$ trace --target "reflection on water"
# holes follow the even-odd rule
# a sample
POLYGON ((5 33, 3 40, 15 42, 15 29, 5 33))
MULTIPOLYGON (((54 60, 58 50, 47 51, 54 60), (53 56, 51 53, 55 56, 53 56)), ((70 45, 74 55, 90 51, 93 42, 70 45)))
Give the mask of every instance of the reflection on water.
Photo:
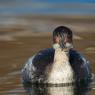
POLYGON ((89 91, 90 93, 90 88, 87 86, 83 85, 77 86, 73 85, 69 86, 53 86, 39 85, 41 86, 37 85, 24 85, 24 87, 26 91, 29 95, 88 95, 89 91))

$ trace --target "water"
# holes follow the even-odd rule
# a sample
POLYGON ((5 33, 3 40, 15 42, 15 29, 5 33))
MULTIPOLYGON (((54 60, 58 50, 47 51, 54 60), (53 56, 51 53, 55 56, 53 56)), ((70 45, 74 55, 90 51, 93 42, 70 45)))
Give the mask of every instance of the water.
MULTIPOLYGON (((31 19, 26 17, 26 20, 25 18, 21 17, 25 20, 24 21, 19 18, 18 20, 12 19, 15 21, 10 22, 5 26, 10 25, 10 27, 7 27, 3 26, 1 23, 0 34, 0 95, 32 95, 39 95, 38 92, 43 95, 52 95, 50 94, 58 95, 66 93, 67 95, 71 95, 75 94, 75 92, 80 94, 78 95, 95 95, 95 83, 94 81, 91 85, 91 87, 85 88, 85 87, 81 90, 82 87, 80 87, 80 91, 78 92, 75 86, 71 87, 50 87, 46 88, 38 87, 40 88, 34 87, 24 87, 22 83, 21 82, 21 70, 23 67, 23 66, 29 57, 33 55, 40 50, 46 48, 51 47, 52 41, 52 37, 51 32, 48 33, 48 31, 51 31, 57 26, 60 25, 66 25, 70 27, 71 27, 74 32, 74 44, 76 49, 81 52, 86 56, 86 58, 90 60, 92 64, 91 65, 93 73, 95 73, 95 36, 94 17, 91 21, 87 19, 70 19, 69 17, 69 20, 63 17, 64 18, 54 18, 54 19, 50 17, 47 18, 43 16, 41 19, 33 18, 31 16, 31 19), (15 24, 13 24, 13 22, 16 23, 16 21, 19 23, 15 24), (83 89, 87 89, 85 90, 83 92, 83 89), (27 22, 26 24, 25 19, 27 22), (18 21, 21 20, 21 22, 18 21), (29 21, 29 25, 28 23, 29 21), (39 32, 40 30, 40 34, 39 32)), ((10 19, 7 21, 11 21, 11 19, 10 19)), ((7 20, 7 19, 8 18, 4 19, 5 20, 7 20)), ((6 25, 6 21, 4 22, 6 25)))
POLYGON ((1 4, 0 9, 0 14, 3 15, 9 15, 16 14, 14 15, 21 14, 59 14, 57 15, 62 14, 76 14, 80 15, 78 14, 85 15, 95 15, 95 1, 93 0, 78 0, 80 1, 76 0, 78 1, 74 0, 15 0, 17 1, 13 0, 7 0, 9 1, 5 0, 3 1, 1 0, 0 3, 1 3, 0 6, 1 4))
MULTIPOLYGON (((31 88, 31 86, 26 86, 25 88, 21 82, 21 69, 22 69, 24 64, 30 56, 34 55, 37 52, 41 49, 52 46, 51 45, 51 36, 47 34, 48 35, 43 35, 43 33, 38 36, 28 36, 25 34, 27 36, 21 37, 17 37, 15 41, 7 41, 9 40, 3 41, 1 39, 0 44, 0 95, 95 95, 95 82, 92 83, 91 86, 88 87, 86 86, 79 87, 78 90, 75 86, 65 87, 41 87, 35 86, 31 88), (74 94, 77 93, 79 94, 74 94)), ((94 46, 95 48, 95 43, 92 42, 95 41, 94 33, 91 33, 87 35, 84 34, 86 33, 79 33, 80 37, 84 38, 88 38, 83 40, 82 39, 78 40, 76 38, 75 42, 76 48, 80 51, 84 53, 89 60, 93 63, 95 62, 94 57, 95 53, 94 46), (89 41, 90 38, 90 43, 89 41)), ((92 65, 93 73, 95 72, 95 68, 94 64, 90 64, 92 65)))
POLYGON ((77 86, 73 85, 69 86, 52 86, 38 85, 34 85, 26 84, 28 85, 23 85, 24 90, 20 88, 17 88, 13 90, 11 90, 7 92, 8 94, 6 95, 94 95, 94 92, 93 94, 91 93, 95 91, 91 88, 91 87, 83 85, 77 86))
POLYGON ((92 95, 91 92, 91 88, 88 86, 82 85, 78 86, 80 85, 76 86, 75 85, 69 86, 47 86, 41 85, 43 86, 39 85, 41 86, 35 85, 30 86, 32 85, 30 85, 26 85, 28 86, 24 86, 24 87, 26 91, 26 93, 28 93, 30 95, 92 95))

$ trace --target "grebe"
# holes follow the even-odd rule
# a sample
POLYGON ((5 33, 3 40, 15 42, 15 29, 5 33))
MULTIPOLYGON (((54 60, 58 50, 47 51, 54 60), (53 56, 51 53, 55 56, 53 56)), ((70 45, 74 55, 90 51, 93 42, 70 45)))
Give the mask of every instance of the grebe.
POLYGON ((50 56, 49 53, 51 51, 47 50, 47 51, 44 50, 40 52, 35 56, 29 59, 29 60, 26 64, 22 71, 23 82, 24 81, 28 81, 32 83, 42 83, 46 84, 44 83, 49 84, 62 84, 71 83, 71 84, 75 81, 74 77, 74 73, 72 68, 69 62, 69 59, 65 51, 60 48, 60 45, 56 44, 54 46, 54 55, 53 52, 50 56))

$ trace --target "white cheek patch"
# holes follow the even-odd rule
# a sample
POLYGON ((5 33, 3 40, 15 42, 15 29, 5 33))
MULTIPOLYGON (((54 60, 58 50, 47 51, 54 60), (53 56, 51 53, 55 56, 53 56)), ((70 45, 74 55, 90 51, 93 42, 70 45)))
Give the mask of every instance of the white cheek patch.
MULTIPOLYGON (((68 41, 65 45, 66 48, 68 49, 73 48, 73 44, 72 43, 68 43, 68 41)), ((56 44, 53 44, 53 48, 56 49, 61 48, 59 44, 58 43, 54 43, 56 44)))
POLYGON ((68 42, 65 44, 66 48, 71 49, 69 48, 73 48, 73 47, 72 43, 68 43, 68 42))
POLYGON ((53 44, 53 48, 55 49, 60 48, 60 46, 57 42, 56 44, 53 44))

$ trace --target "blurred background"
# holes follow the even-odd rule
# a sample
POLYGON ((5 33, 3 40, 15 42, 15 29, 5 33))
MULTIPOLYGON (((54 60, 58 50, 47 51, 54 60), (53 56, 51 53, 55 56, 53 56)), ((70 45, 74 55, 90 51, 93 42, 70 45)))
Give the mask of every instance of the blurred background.
MULTIPOLYGON (((77 50, 85 55, 86 58, 91 61, 92 71, 95 72, 95 44, 95 0, 0 0, 0 95, 26 95, 21 83, 21 70, 23 67, 28 58, 42 49, 51 47, 52 45, 52 32, 57 26, 64 25, 68 27, 73 31, 74 37, 74 45, 76 49, 77 50)), ((95 90, 94 92, 93 90, 91 95, 94 95, 95 90)))

